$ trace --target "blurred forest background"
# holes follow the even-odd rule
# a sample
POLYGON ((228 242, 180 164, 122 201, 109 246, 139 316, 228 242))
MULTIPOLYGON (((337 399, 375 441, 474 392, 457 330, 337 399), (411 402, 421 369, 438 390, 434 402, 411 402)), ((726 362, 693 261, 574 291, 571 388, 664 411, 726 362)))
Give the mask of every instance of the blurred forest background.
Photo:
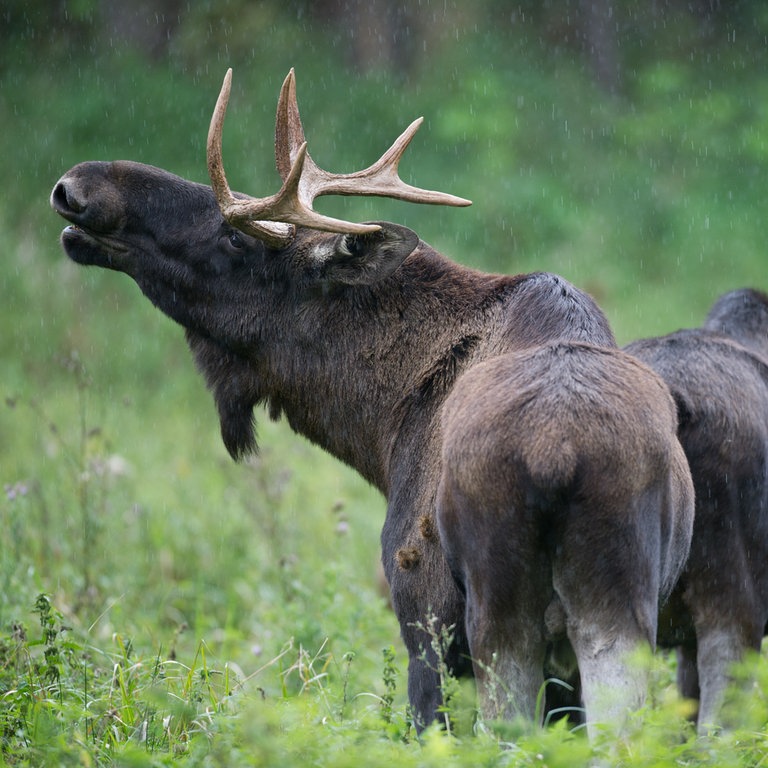
POLYGON ((155 311, 126 276, 69 264, 57 242, 63 223, 47 205, 51 187, 68 168, 83 160, 128 159, 150 163, 204 184, 207 125, 225 70, 234 67, 234 87, 224 139, 225 162, 232 187, 261 197, 278 190, 273 154, 274 111, 282 79, 295 66, 299 103, 311 153, 322 167, 341 172, 366 167, 420 114, 426 119, 400 165, 405 181, 471 198, 472 208, 445 210, 376 199, 321 199, 317 208, 350 220, 387 219, 406 224, 455 261, 494 272, 555 271, 592 293, 607 313, 621 343, 700 323, 716 295, 739 286, 766 288, 768 141, 768 6, 763 0, 268 0, 4 1, 0 9, 0 219, 3 234, 0 292, 0 633, 28 618, 37 592, 51 593, 71 626, 105 648, 119 629, 150 651, 205 639, 222 657, 238 659, 246 670, 278 653, 289 636, 307 648, 355 649, 360 670, 379 664, 379 647, 397 641, 397 625, 378 596, 375 569, 384 502, 345 468, 258 413, 262 455, 245 467, 232 465, 221 444, 214 406, 191 362, 181 330, 155 311))
MULTIPOLYGON (((676 324, 698 322, 714 295, 737 279, 754 282, 755 249, 763 242, 762 172, 766 159, 766 42, 768 7, 756 0, 554 0, 396 3, 380 0, 165 2, 97 0, 39 3, 5 0, 0 31, 1 143, 5 188, 2 213, 6 232, 54 231, 55 220, 43 204, 49 187, 68 166, 84 159, 135 158, 205 182, 204 143, 209 113, 225 69, 234 66, 236 90, 226 139, 229 164, 240 171, 233 180, 242 190, 261 195, 273 191, 272 122, 278 88, 289 67, 296 67, 300 102, 312 153, 329 168, 357 168, 379 154, 414 116, 425 114, 426 122, 403 164, 403 171, 421 186, 439 186, 476 201, 470 211, 408 210, 390 203, 320 202, 350 212, 402 220, 457 260, 503 271, 556 270, 591 290, 611 315, 621 339, 670 330, 676 324)), ((40 255, 47 264, 57 258, 55 246, 40 255)))

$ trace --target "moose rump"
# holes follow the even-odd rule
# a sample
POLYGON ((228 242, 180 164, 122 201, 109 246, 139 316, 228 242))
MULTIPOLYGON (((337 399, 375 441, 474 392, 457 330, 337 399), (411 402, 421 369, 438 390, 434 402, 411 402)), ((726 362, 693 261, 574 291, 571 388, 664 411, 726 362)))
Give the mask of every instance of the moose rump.
POLYGON ((552 343, 526 351, 506 354, 477 364, 460 378, 442 410, 443 462, 437 509, 439 533, 453 574, 466 598, 466 630, 484 718, 535 717, 537 698, 548 672, 575 654, 588 721, 620 723, 627 710, 642 705, 646 688, 645 675, 629 656, 636 648, 655 646, 659 604, 670 592, 687 557, 693 525, 693 489, 684 454, 674 435, 676 409, 665 385, 647 367, 617 350, 578 343, 552 343))

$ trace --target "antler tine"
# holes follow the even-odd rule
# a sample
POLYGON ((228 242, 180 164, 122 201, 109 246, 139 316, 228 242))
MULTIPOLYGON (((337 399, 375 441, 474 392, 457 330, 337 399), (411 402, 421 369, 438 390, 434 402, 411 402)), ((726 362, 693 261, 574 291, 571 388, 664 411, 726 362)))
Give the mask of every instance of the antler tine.
POLYGON ((220 206, 227 206, 233 197, 224 172, 222 156, 222 136, 224 119, 231 89, 232 71, 230 67, 226 74, 214 110, 209 127, 207 142, 207 165, 212 187, 220 206))
POLYGON ((292 67, 282 85, 278 102, 275 131, 275 155, 277 169, 283 181, 287 178, 291 170, 292 164, 299 149, 306 141, 303 128, 299 114, 296 93, 295 71, 292 67))
POLYGON ((400 179, 398 171, 399 162, 416 132, 423 122, 423 117, 419 117, 408 126, 379 160, 364 170, 347 174, 325 174, 327 180, 315 197, 327 194, 383 196, 415 203, 464 207, 472 204, 470 200, 446 193, 419 188, 408 184, 400 179))
POLYGON ((250 198, 235 198, 231 191, 224 171, 222 153, 222 137, 224 120, 231 90, 232 69, 228 68, 210 123, 207 141, 207 165, 212 187, 223 217, 234 226, 274 247, 283 247, 293 239, 294 231, 292 225, 281 222, 259 221, 251 214, 254 202, 261 202, 250 198))
MULTIPOLYGON (((288 178, 301 147, 306 141, 297 103, 295 73, 292 67, 281 88, 277 111, 275 131, 275 153, 277 169, 284 182, 288 178)), ((311 211, 314 199, 322 194, 322 185, 331 179, 333 175, 318 167, 307 151, 304 160, 302 176, 297 180, 296 196, 301 200, 304 207, 311 211)))

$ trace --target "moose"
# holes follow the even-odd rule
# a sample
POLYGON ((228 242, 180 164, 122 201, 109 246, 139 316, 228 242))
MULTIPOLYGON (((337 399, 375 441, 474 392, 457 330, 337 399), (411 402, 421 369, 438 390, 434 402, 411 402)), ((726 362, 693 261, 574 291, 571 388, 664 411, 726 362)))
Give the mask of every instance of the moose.
POLYGON ((513 276, 487 274, 453 263, 403 226, 385 222, 359 224, 322 216, 311 205, 320 194, 385 196, 417 203, 469 205, 463 198, 409 186, 398 177, 398 162, 421 121, 414 121, 379 160, 364 171, 336 175, 318 167, 308 153, 291 70, 281 89, 276 120, 276 165, 284 184, 275 196, 256 198, 230 190, 222 164, 222 131, 231 85, 231 69, 226 75, 210 125, 207 148, 210 188, 135 161, 84 162, 67 171, 52 189, 51 207, 70 223, 61 234, 62 247, 73 261, 128 273, 153 304, 185 329, 186 340, 216 402, 224 445, 236 461, 256 449, 253 410, 257 404, 360 473, 386 496, 387 510, 381 537, 383 566, 409 658, 408 692, 417 729, 439 719, 442 702, 438 660, 425 629, 431 622, 454 631, 443 661, 455 676, 477 674, 485 714, 534 716, 534 695, 553 656, 577 659, 590 720, 608 720, 642 701, 645 683, 624 658, 630 649, 655 643, 658 610, 687 558, 692 528, 693 486, 676 433, 675 404, 660 377, 618 348, 607 320, 592 298, 555 274, 537 273, 513 276), (489 673, 497 660, 506 706, 494 708, 489 673), (619 685, 619 701, 602 707, 599 692, 619 685))
POLYGON ((697 724, 701 733, 720 722, 719 714, 731 667, 750 650, 758 651, 768 623, 768 294, 742 288, 722 295, 713 305, 702 327, 630 343, 625 349, 658 372, 667 383, 677 404, 679 424, 678 434, 689 463, 695 490, 695 524, 689 560, 659 620, 658 645, 678 648, 678 690, 685 697, 699 701, 697 724))

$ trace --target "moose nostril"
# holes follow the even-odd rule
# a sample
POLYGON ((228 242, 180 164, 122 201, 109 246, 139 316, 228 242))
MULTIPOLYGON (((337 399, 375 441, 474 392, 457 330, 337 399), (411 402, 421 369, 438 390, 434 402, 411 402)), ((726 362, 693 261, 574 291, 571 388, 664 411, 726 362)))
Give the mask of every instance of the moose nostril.
POLYGON ((85 211, 86 207, 86 203, 78 197, 76 191, 65 181, 59 181, 55 187, 52 194, 52 203, 54 208, 61 213, 70 213, 79 214, 85 211))

